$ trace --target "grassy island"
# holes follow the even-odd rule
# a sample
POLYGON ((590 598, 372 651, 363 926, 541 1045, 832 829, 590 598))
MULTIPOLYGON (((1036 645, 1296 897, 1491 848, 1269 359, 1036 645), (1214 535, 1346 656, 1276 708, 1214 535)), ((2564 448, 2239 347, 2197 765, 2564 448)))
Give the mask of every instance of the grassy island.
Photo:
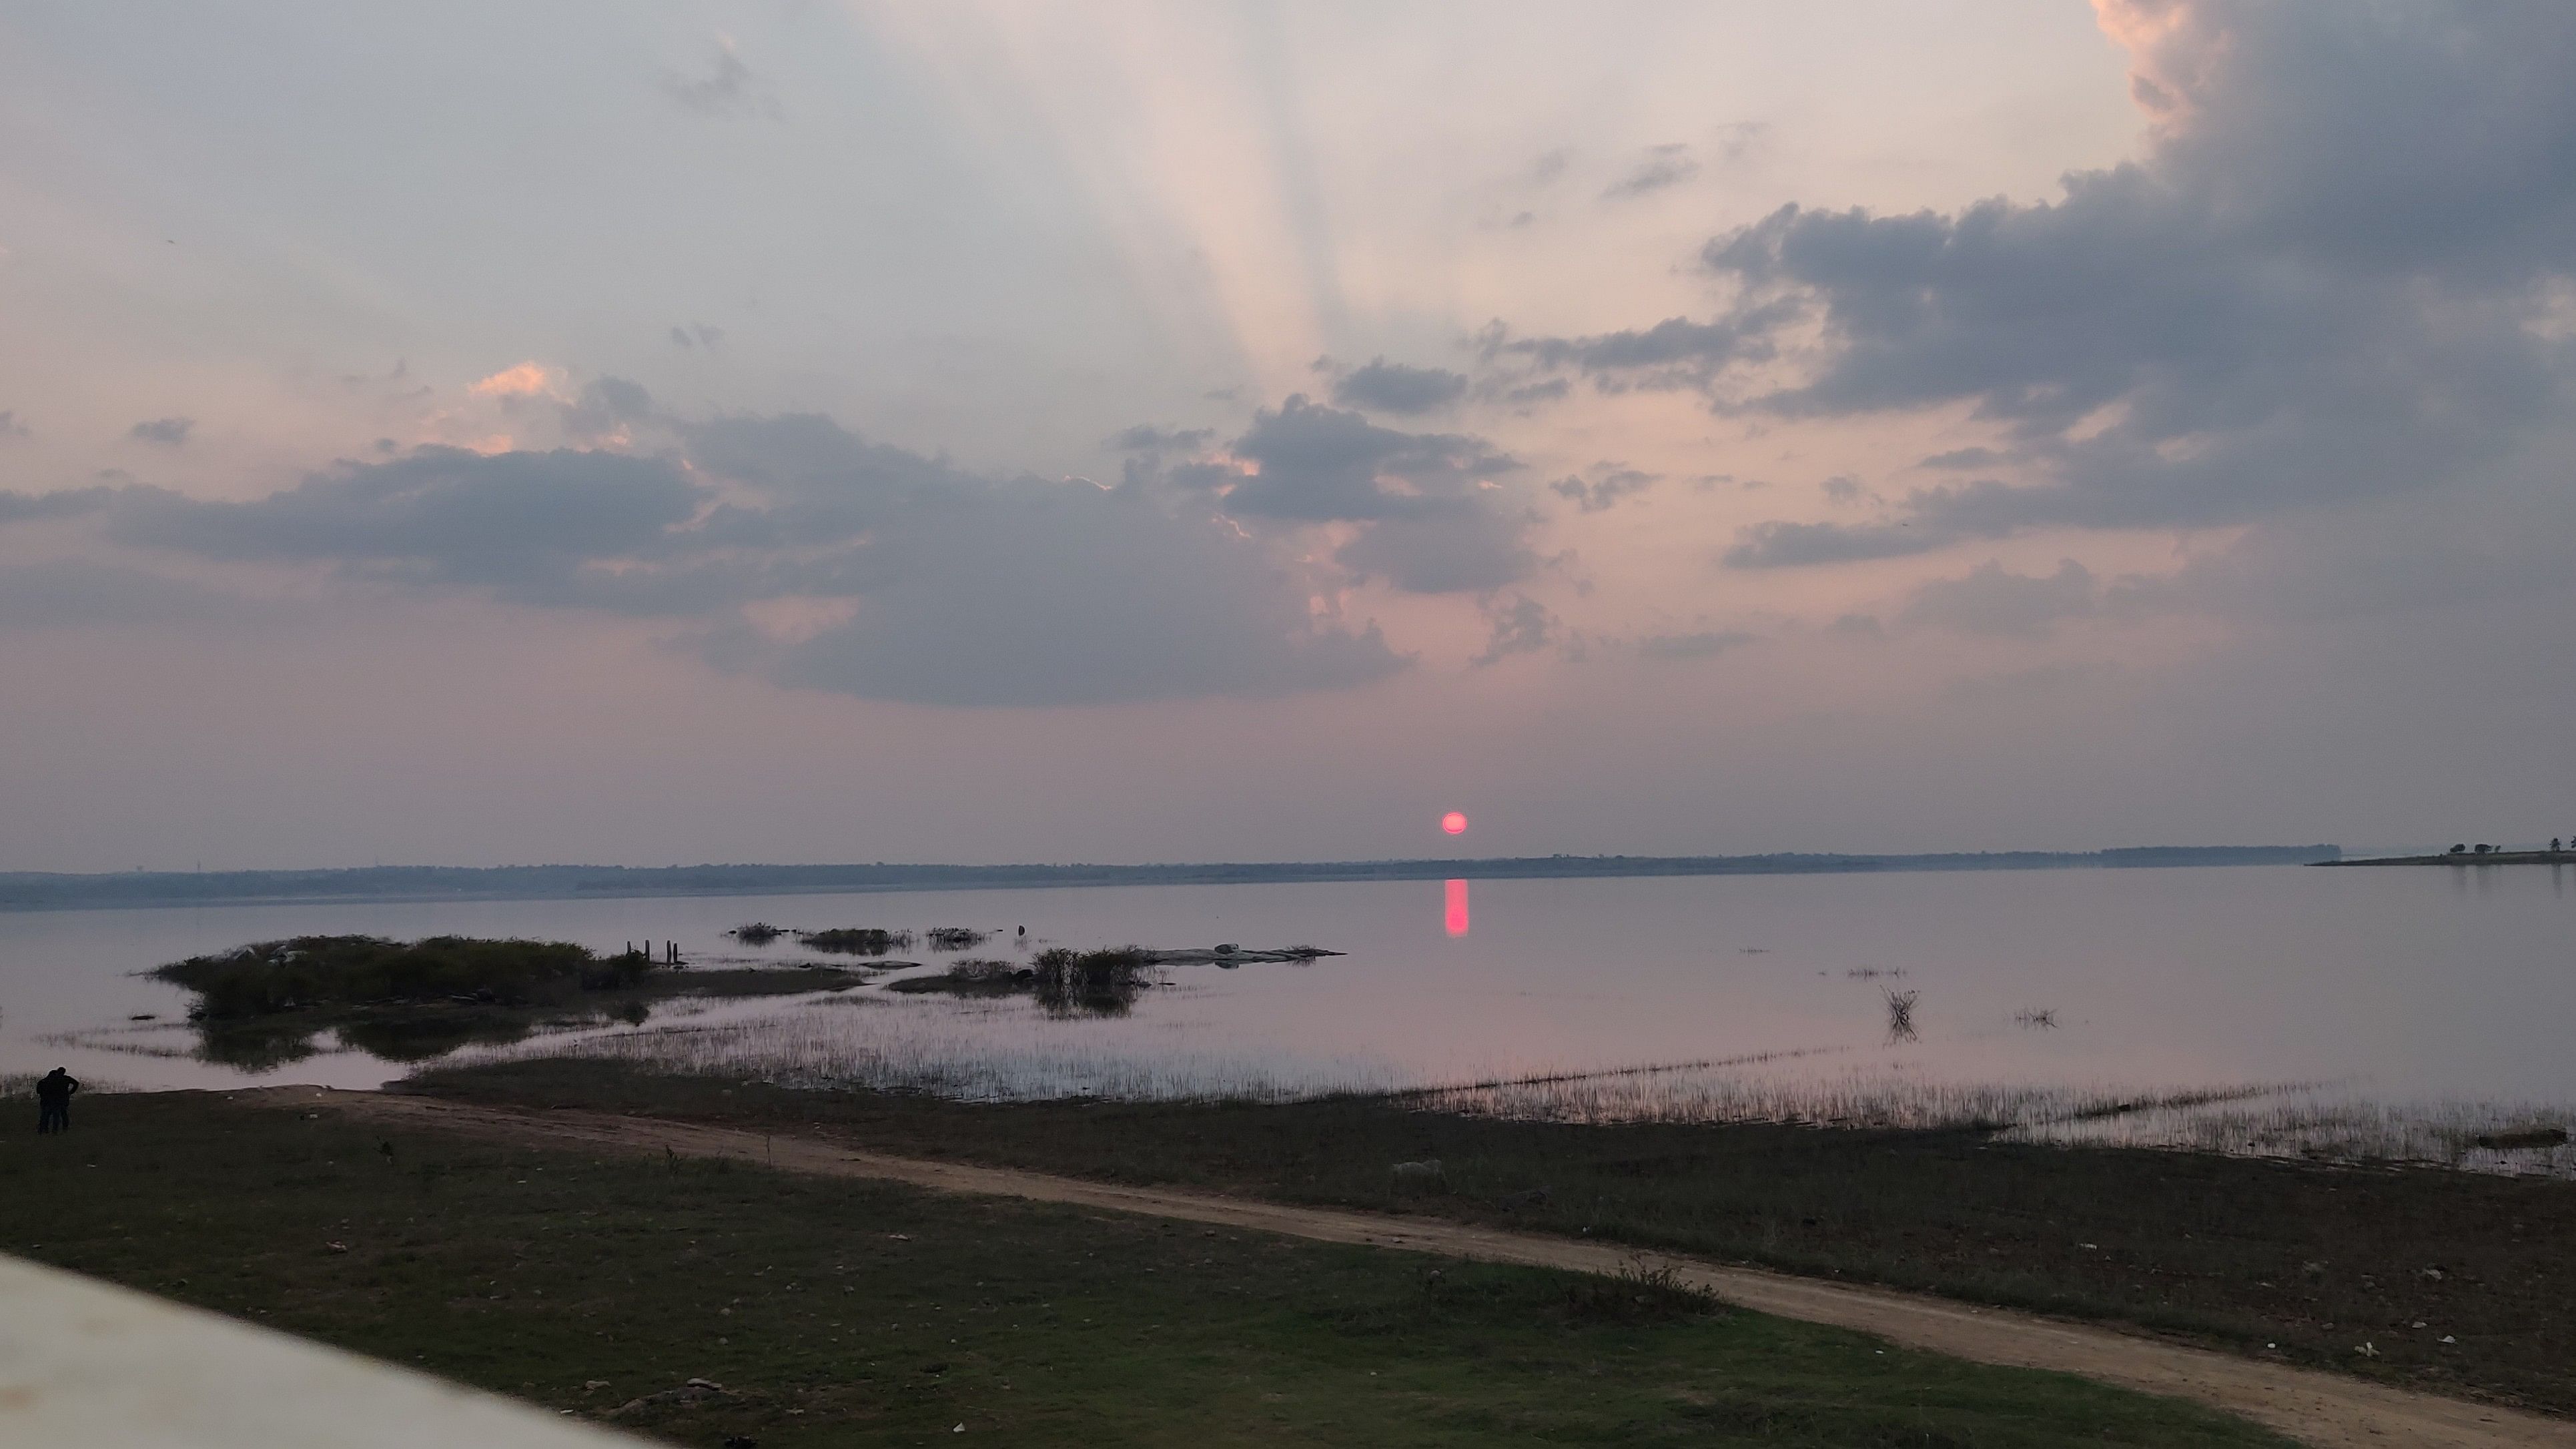
POLYGON ((190 1015, 206 1057, 252 1068, 297 1059, 316 1050, 314 1039, 327 1029, 347 1044, 396 1061, 425 1060, 470 1043, 515 1041, 537 1029, 644 1020, 654 1000, 683 995, 760 995, 807 991, 848 984, 801 969, 688 971, 641 954, 600 955, 572 942, 436 937, 406 943, 373 936, 341 935, 267 941, 169 963, 149 974, 195 993, 190 1015))

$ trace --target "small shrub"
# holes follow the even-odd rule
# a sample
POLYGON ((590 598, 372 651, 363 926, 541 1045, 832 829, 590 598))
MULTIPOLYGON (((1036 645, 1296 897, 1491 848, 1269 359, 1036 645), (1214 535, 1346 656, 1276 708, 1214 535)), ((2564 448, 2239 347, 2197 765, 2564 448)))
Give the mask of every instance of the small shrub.
POLYGON ((1644 1259, 1631 1259, 1616 1276, 1584 1278, 1568 1286, 1565 1313, 1575 1323, 1653 1326, 1706 1317, 1723 1309, 1720 1300, 1707 1290, 1683 1281, 1674 1265, 1648 1266, 1644 1259))
POLYGON ((1132 1008, 1134 999, 1145 984, 1143 974, 1152 964, 1151 953, 1140 946, 1131 946, 1078 953, 1068 948, 1051 948, 1038 954, 1032 964, 1034 989, 1042 1006, 1058 1014, 1121 1014, 1132 1008))

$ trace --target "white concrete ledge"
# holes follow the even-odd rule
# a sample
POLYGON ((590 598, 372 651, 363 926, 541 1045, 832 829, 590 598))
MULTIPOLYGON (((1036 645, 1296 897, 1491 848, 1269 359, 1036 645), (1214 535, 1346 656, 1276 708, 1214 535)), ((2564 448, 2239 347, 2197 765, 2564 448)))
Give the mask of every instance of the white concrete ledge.
POLYGON ((0 1444, 92 1449, 338 1449, 362 1444, 373 1449, 635 1449, 643 1442, 390 1365, 13 1257, 0 1256, 0 1444))

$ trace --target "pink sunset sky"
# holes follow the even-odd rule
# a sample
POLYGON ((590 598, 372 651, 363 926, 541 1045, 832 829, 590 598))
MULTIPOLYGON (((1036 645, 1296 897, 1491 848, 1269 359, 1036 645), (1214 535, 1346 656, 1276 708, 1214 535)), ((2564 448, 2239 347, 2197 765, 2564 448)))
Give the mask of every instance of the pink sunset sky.
POLYGON ((1464 810, 1478 854, 1861 851, 2542 838, 2576 829, 2576 497, 2567 404, 2576 303, 2576 11, 2557 4, 2182 0, 1785 5, 1293 4, 202 5, 35 0, 0 15, 0 870, 535 862, 1289 859, 1443 853, 1443 812, 1464 810))

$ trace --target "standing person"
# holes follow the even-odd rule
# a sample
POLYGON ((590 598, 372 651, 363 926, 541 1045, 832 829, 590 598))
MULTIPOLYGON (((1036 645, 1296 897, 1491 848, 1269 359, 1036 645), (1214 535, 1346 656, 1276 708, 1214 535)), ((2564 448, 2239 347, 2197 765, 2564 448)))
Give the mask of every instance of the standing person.
POLYGON ((80 1089, 80 1083, 59 1066, 37 1083, 36 1092, 40 1103, 39 1134, 68 1132, 68 1105, 72 1095, 80 1089))

